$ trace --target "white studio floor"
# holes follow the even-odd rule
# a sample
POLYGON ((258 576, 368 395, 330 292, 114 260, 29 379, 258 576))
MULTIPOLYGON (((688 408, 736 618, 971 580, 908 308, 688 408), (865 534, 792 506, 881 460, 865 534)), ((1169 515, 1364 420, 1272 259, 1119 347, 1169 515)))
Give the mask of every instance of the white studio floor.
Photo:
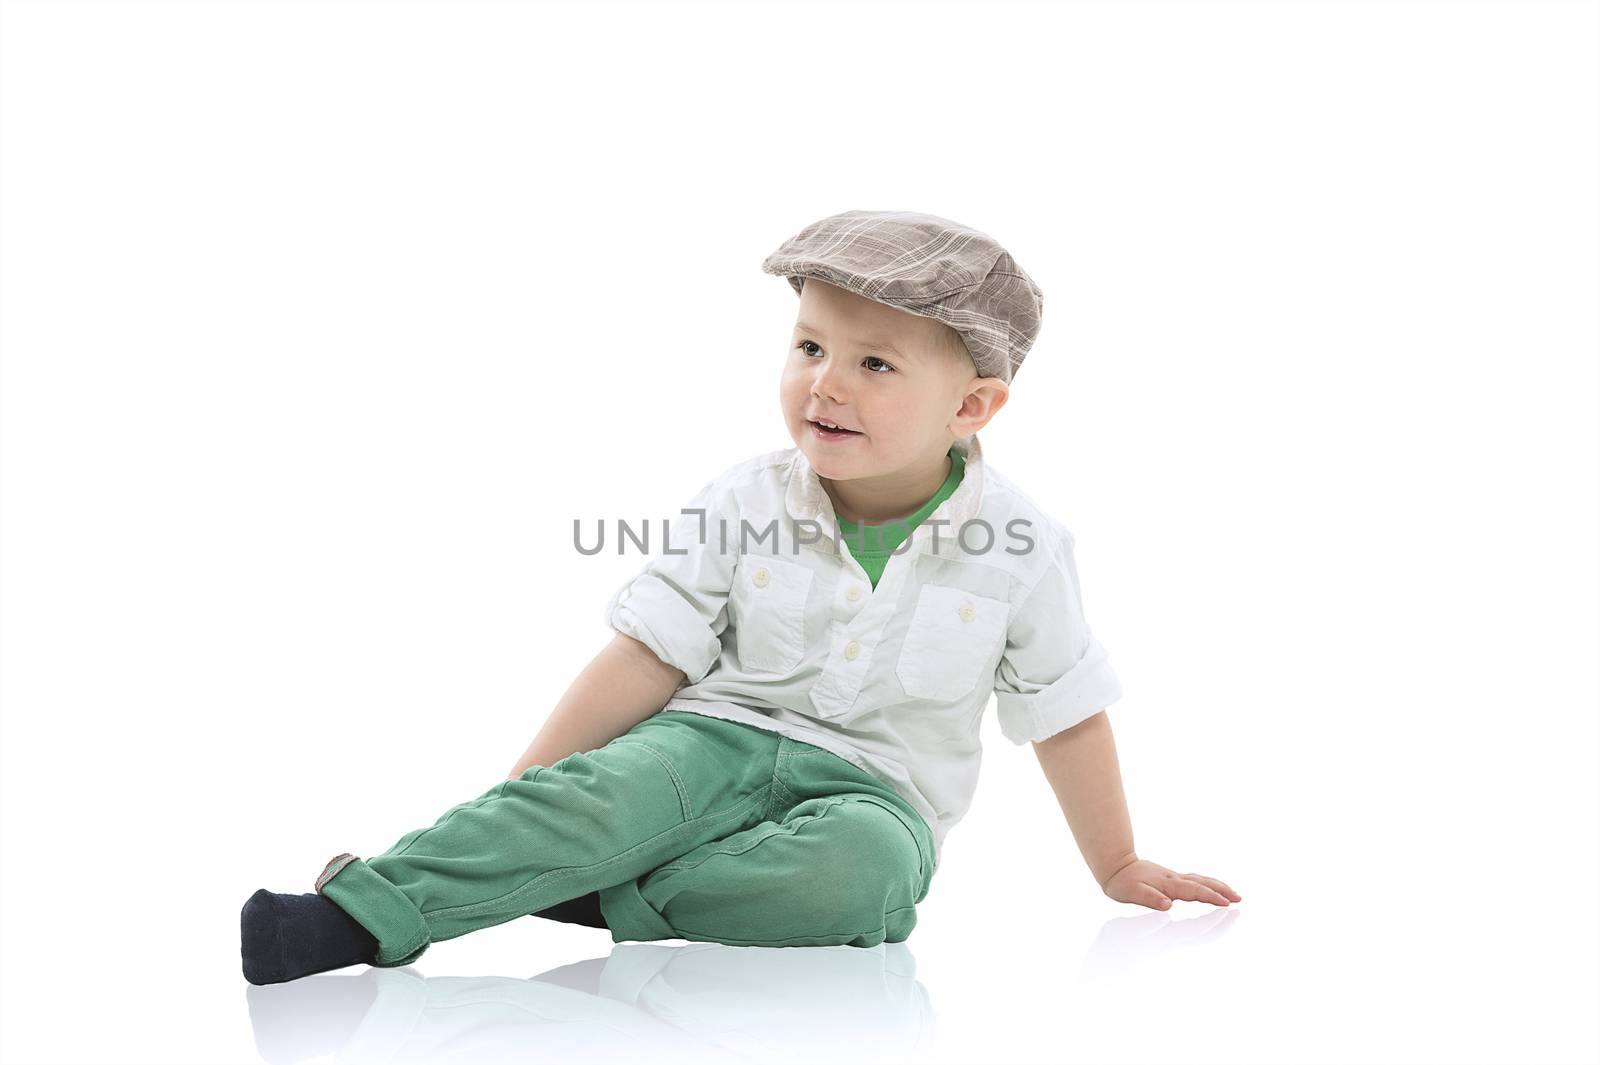
POLYGON ((274 987, 233 989, 243 1000, 227 1011, 264 1061, 593 1062, 1051 1061, 1158 1062, 1546 1062, 1583 1060, 1578 1048, 1594 1045, 1588 962, 1562 950, 1560 931, 1485 913, 1476 917, 1436 906, 1396 906, 1388 916, 1357 904, 1332 905, 1308 920, 1304 905, 1266 903, 1223 912, 1181 902, 1176 913, 1061 920, 1055 931, 1070 948, 1057 951, 1016 938, 996 939, 959 967, 939 964, 940 942, 962 937, 955 929, 876 948, 766 949, 703 944, 630 943, 582 948, 603 933, 560 935, 573 960, 521 976, 442 975, 440 966, 384 970, 361 967, 274 987))
MULTIPOLYGON (((434 945, 414 965, 394 970, 357 966, 280 985, 251 987, 238 972, 237 907, 255 886, 299 891, 297 871, 260 875, 275 860, 228 848, 176 870, 170 882, 97 895, 83 879, 18 881, 6 905, 42 915, 36 923, 15 922, 5 953, 7 1062, 896 1062, 1587 1062, 1596 1059, 1593 883, 1576 879, 1568 891, 1525 895, 1516 879, 1484 868, 1442 871, 1438 847, 1423 847, 1408 868, 1387 839, 1371 850, 1373 865, 1336 876, 1353 842, 1313 843, 1335 805, 1364 818, 1345 801, 1299 805, 1305 836, 1205 864, 1239 888, 1245 899, 1227 910, 1184 901, 1165 913, 1114 903, 1100 896, 1068 845, 1018 861, 1000 831, 1010 800, 983 802, 950 849, 909 941, 872 948, 747 948, 679 941, 611 943, 605 931, 528 917, 434 945), (60 914, 81 914, 80 925, 62 935, 60 914)), ((1474 807, 1462 816, 1492 830, 1495 821, 1474 807)), ((113 840, 102 855, 114 865, 121 850, 113 840)), ((1018 773, 1024 791, 1044 784, 1018 773)))

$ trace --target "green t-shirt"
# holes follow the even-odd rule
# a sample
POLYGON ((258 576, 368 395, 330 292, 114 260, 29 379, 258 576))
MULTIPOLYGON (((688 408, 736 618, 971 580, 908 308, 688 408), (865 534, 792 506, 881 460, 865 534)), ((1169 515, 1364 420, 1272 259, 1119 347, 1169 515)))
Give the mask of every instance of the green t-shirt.
POLYGON ((955 491, 963 477, 964 457, 953 445, 949 452, 951 468, 944 481, 932 497, 908 517, 884 523, 860 525, 838 519, 842 541, 861 564, 875 589, 891 554, 910 536, 912 531, 955 491))

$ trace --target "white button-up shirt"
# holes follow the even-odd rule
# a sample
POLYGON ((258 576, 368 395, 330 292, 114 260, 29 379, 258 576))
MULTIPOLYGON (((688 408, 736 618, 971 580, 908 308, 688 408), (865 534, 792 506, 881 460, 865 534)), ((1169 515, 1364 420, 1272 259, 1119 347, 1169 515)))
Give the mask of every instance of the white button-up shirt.
POLYGON ((804 453, 794 446, 739 462, 704 487, 672 522, 661 550, 616 592, 605 607, 606 624, 648 645, 660 659, 686 673, 686 682, 663 707, 742 722, 828 749, 887 783, 925 817, 935 839, 935 868, 944 837, 969 809, 980 769, 980 717, 994 694, 1001 733, 1016 745, 1047 738, 1093 715, 1120 697, 1120 682, 1084 618, 1070 532, 985 462, 975 434, 955 443, 966 459, 961 483, 889 558, 876 589, 840 534, 832 504, 804 453))

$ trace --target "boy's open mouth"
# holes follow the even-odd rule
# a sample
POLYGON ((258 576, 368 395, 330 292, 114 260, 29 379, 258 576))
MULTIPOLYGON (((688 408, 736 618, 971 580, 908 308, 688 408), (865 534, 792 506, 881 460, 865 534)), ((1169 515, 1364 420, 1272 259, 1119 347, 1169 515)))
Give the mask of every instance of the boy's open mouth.
POLYGON ((815 435, 822 439, 831 440, 840 440, 860 435, 862 435, 857 431, 840 428, 833 428, 815 421, 808 422, 815 435))

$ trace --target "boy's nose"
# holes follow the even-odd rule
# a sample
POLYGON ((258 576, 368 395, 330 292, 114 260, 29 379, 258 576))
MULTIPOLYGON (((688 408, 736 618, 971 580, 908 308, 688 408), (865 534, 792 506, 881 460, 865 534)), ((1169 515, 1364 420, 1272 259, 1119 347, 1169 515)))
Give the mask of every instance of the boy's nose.
POLYGON ((830 359, 825 359, 823 363, 814 369, 811 390, 813 395, 831 400, 842 405, 846 398, 843 369, 830 359))

